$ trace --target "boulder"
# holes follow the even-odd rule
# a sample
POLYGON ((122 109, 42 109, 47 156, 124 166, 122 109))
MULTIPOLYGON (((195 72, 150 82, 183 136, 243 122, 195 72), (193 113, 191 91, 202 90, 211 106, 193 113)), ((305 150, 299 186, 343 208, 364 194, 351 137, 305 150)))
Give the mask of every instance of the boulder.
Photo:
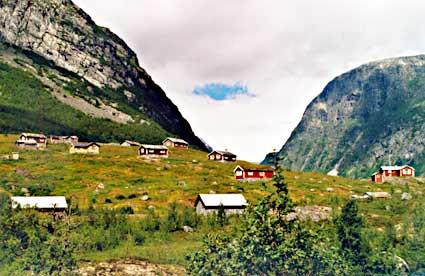
POLYGON ((289 213, 285 218, 286 221, 292 221, 297 219, 301 221, 305 221, 310 220, 314 222, 317 222, 330 219, 330 216, 332 212, 332 208, 324 206, 319 206, 313 205, 315 206, 310 206, 296 207, 293 212, 289 213))
POLYGON ((155 208, 153 205, 149 205, 148 208, 150 210, 154 210, 155 208))
POLYGON ((387 192, 367 192, 364 194, 364 198, 371 198, 376 199, 381 198, 385 199, 387 198, 391 198, 391 194, 390 194, 387 192))
POLYGON ((403 200, 407 201, 412 199, 412 195, 406 192, 404 192, 403 194, 402 192, 401 199, 402 200, 403 200))
POLYGON ((144 201, 148 201, 150 199, 148 195, 145 195, 141 197, 141 200, 144 201))
POLYGON ((189 232, 193 232, 194 230, 192 227, 188 226, 183 226, 183 231, 187 233, 189 232))
POLYGON ((315 192, 317 190, 313 189, 310 189, 310 192, 315 192))

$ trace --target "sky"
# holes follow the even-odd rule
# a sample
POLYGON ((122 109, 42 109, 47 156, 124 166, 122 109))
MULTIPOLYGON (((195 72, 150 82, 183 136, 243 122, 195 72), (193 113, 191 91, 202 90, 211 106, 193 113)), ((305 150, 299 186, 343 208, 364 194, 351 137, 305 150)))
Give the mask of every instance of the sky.
POLYGON ((73 0, 100 25, 109 28, 123 39, 137 53, 140 64, 165 91, 167 95, 179 108, 184 117, 189 121, 195 133, 215 149, 232 151, 240 158, 259 163, 269 151, 281 148, 299 122, 306 107, 333 78, 364 63, 385 58, 421 54, 425 53, 425 0, 298 0, 294 1, 264 0, 232 0, 228 1, 206 0, 131 0, 110 1, 99 0, 73 0))

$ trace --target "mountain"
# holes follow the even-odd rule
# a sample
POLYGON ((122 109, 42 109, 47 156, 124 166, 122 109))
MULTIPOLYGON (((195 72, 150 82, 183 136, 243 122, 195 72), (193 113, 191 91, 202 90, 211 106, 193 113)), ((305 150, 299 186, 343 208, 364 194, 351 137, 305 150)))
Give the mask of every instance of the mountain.
POLYGON ((193 132, 189 124, 165 93, 139 64, 136 54, 117 36, 107 29, 99 26, 82 10, 69 0, 2 0, 0 4, 0 62, 1 66, 0 127, 3 131, 20 131, 27 130, 50 132, 55 131, 59 134, 76 133, 84 138, 105 140, 138 139, 144 142, 159 142, 167 135, 175 135, 202 149, 206 149, 205 145, 193 132))
MULTIPOLYGON (((386 164, 409 164, 415 167, 417 175, 425 173, 425 56, 417 56, 388 59, 367 64, 350 71, 336 78, 326 85, 322 93, 309 104, 299 124, 283 147, 278 153, 280 164, 289 169, 303 171, 337 172, 341 175, 353 177, 367 177, 380 166, 386 164)), ((273 163, 273 154, 269 154, 262 163, 273 163)))

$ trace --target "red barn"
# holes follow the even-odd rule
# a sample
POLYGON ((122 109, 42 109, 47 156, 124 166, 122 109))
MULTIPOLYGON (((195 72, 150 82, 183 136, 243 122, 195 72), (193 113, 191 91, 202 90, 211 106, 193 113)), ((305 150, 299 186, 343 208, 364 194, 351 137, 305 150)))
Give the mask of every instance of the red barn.
POLYGON ((273 178, 274 174, 274 170, 272 167, 259 165, 238 165, 234 170, 235 178, 238 180, 252 180, 252 181, 265 179, 269 179, 273 178))
POLYGON ((372 182, 380 183, 384 182, 386 178, 391 177, 414 177, 415 175, 415 170, 413 167, 406 165, 402 165, 404 166, 382 166, 378 171, 374 173, 371 177, 372 182))

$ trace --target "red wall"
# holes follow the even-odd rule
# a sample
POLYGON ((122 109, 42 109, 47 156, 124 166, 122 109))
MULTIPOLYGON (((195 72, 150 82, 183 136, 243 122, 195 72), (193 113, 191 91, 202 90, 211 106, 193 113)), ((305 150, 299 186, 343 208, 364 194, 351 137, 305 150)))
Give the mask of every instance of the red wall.
POLYGON ((269 171, 264 172, 264 176, 260 176, 260 172, 262 171, 243 171, 243 175, 240 176, 236 176, 236 179, 268 179, 273 178, 275 172, 269 171), (253 175, 248 175, 248 172, 253 172, 253 175))

